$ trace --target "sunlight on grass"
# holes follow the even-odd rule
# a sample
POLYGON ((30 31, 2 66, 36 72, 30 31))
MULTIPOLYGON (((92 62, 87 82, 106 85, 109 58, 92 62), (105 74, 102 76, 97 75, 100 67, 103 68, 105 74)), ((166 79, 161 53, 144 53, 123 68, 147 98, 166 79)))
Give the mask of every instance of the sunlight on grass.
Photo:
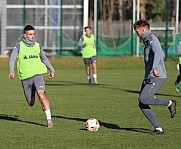
POLYGON ((143 59, 119 57, 121 58, 98 58, 98 73, 99 85, 88 85, 87 82, 82 58, 72 58, 50 59, 56 70, 56 75, 54 79, 49 80, 47 74, 44 75, 46 86, 46 93, 51 103, 52 117, 54 124, 54 129, 45 128, 46 121, 37 97, 34 107, 28 107, 17 74, 15 79, 8 79, 8 59, 0 59, 1 90, 0 119, 0 137, 1 143, 0 148, 4 149, 15 148, 36 148, 40 149, 47 148, 65 148, 86 149, 90 148, 109 149, 123 148, 128 149, 140 149, 145 148, 150 149, 157 148, 161 149, 172 148, 180 148, 180 135, 181 131, 180 120, 181 115, 180 112, 181 106, 179 102, 181 95, 175 92, 174 81, 178 73, 175 66, 177 62, 169 60, 166 63, 168 77, 163 86, 159 91, 157 96, 168 99, 174 99, 178 101, 176 118, 170 120, 170 114, 166 107, 152 106, 159 121, 165 130, 165 134, 161 136, 152 136, 148 133, 154 129, 141 112, 138 107, 138 96, 144 73, 143 68, 143 59), (85 121, 91 117, 95 117, 100 121, 101 126, 97 132, 90 132, 85 129, 85 121))

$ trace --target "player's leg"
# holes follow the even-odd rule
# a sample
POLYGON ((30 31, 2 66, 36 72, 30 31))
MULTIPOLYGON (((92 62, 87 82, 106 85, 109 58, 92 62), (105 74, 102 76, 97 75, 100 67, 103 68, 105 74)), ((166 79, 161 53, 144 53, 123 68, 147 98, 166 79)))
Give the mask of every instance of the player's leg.
POLYGON ((97 67, 96 60, 96 56, 93 56, 91 59, 92 66, 93 70, 93 80, 94 84, 98 84, 97 77, 97 67))
POLYGON ((86 72, 87 78, 88 80, 88 84, 91 84, 90 69, 90 59, 89 58, 85 58, 83 59, 84 61, 86 72))
POLYGON ((34 77, 34 82, 36 89, 39 99, 40 102, 42 106, 42 108, 45 113, 47 121, 47 127, 51 128, 52 126, 53 128, 53 124, 51 118, 50 104, 48 99, 45 94, 45 84, 43 78, 43 76, 41 75, 37 75, 35 76, 34 77))
POLYGON ((145 82, 145 85, 141 92, 139 97, 139 101, 143 104, 148 105, 158 105, 167 106, 170 112, 171 116, 172 119, 176 113, 176 101, 174 100, 168 100, 160 98, 157 98, 155 95, 158 90, 159 90, 162 85, 164 81, 164 79, 155 77, 150 79, 145 82))
POLYGON ((143 104, 140 102, 139 103, 139 107, 142 111, 146 118, 150 121, 153 126, 154 126, 155 130, 161 130, 159 131, 163 132, 163 130, 160 125, 154 113, 151 108, 147 105, 143 104))
POLYGON ((48 99, 47 98, 45 94, 45 91, 43 90, 37 90, 37 92, 40 102, 42 106, 42 108, 45 113, 47 121, 47 127, 49 128, 53 127, 53 123, 51 117, 50 104, 48 99))
POLYGON ((181 79, 181 64, 179 64, 179 70, 180 74, 178 75, 176 80, 175 83, 175 88, 176 92, 180 92, 180 88, 179 83, 181 79))
MULTIPOLYGON (((156 117, 154 113, 150 107, 148 106, 150 105, 146 105, 144 104, 139 101, 139 107, 142 111, 146 118, 150 121, 153 126, 154 126, 155 130, 154 132, 158 133, 159 134, 165 133, 163 131, 163 130, 158 122, 156 117)), ((147 84, 143 81, 140 93, 141 95, 144 88, 146 85, 147 84)))
POLYGON ((36 89, 34 85, 33 84, 31 91, 31 100, 29 104, 31 106, 33 106, 35 102, 35 97, 36 89))
POLYGON ((154 113, 149 106, 150 105, 160 105, 167 106, 171 114, 171 118, 173 118, 176 112, 176 101, 172 100, 168 100, 160 98, 158 98, 154 96, 155 94, 162 85, 164 80, 164 79, 157 78, 153 78, 149 80, 143 82, 141 89, 141 91, 139 97, 139 106, 140 108, 143 112, 147 118, 153 125, 155 128, 155 129, 154 133, 163 133, 163 129, 159 126, 159 124, 154 113))
POLYGON ((37 93, 42 106, 43 111, 49 110, 50 109, 50 105, 49 101, 46 96, 45 93, 45 91, 43 90, 37 90, 37 93))
POLYGON ((36 91, 35 87, 32 82, 31 79, 31 78, 27 79, 21 81, 25 97, 26 97, 27 102, 29 106, 33 106, 35 102, 35 91, 36 91))
POLYGON ((145 81, 144 83, 145 83, 139 96, 139 101, 144 104, 147 105, 159 105, 168 106, 171 101, 169 100, 164 99, 160 98, 157 98, 155 95, 158 90, 159 90, 162 85, 164 81, 164 79, 158 78, 155 77, 145 81))

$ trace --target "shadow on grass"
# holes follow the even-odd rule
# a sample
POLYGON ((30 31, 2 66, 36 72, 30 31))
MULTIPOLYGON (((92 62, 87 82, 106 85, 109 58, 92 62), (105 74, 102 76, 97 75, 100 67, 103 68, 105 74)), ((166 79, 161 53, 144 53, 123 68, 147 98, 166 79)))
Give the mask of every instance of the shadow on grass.
MULTIPOLYGON (((92 86, 92 85, 97 88, 101 88, 115 90, 121 90, 125 92, 137 94, 139 95, 140 91, 130 90, 126 89, 122 89, 118 87, 112 86, 114 85, 107 84, 103 84, 93 85, 95 84, 90 85, 87 83, 83 83, 71 81, 51 81, 53 80, 49 81, 48 80, 45 82, 55 82, 53 83, 46 83, 47 86, 72 86, 77 85, 84 86, 88 85, 86 86, 92 86)), ((165 94, 160 93, 156 93, 156 95, 166 96, 171 97, 181 97, 181 96, 177 95, 165 94)))
MULTIPOLYGON (((80 82, 70 81, 62 81, 50 80, 52 81, 47 80, 45 84, 48 86, 73 86, 77 85, 84 86, 100 86, 98 87, 105 86, 110 86, 107 84, 95 84, 91 83, 93 84, 88 84, 88 82, 83 82, 85 83, 80 82)), ((120 90, 121 89, 117 88, 118 89, 120 90)), ((116 89, 116 88, 112 88, 115 89, 116 89)))
POLYGON ((46 125, 41 124, 33 122, 25 121, 19 119, 18 116, 14 115, 12 115, 0 114, 0 120, 14 121, 21 122, 25 123, 30 124, 41 126, 45 127, 46 125))
MULTIPOLYGON (((152 130, 141 128, 123 128, 118 126, 118 125, 110 123, 105 123, 107 122, 98 121, 100 122, 100 126, 110 129, 122 130, 127 131, 135 132, 146 133, 150 133, 151 131, 152 130)), ((77 118, 73 118, 62 116, 52 116, 53 118, 57 118, 71 120, 84 122, 84 124, 87 120, 88 119, 77 118)), ((86 129, 82 129, 80 130, 84 130, 86 129)))
POLYGON ((49 86, 66 86, 79 85, 83 85, 81 86, 85 85, 84 86, 88 84, 86 83, 79 83, 75 84, 61 83, 55 83, 57 84, 51 83, 47 83, 44 85, 49 86))
MULTIPOLYGON (((166 96, 171 97, 181 97, 181 96, 177 95, 165 94, 160 93, 156 93, 156 95, 166 96)), ((120 89, 123 91, 130 93, 134 93, 139 95, 140 91, 136 91, 130 90, 120 89)))

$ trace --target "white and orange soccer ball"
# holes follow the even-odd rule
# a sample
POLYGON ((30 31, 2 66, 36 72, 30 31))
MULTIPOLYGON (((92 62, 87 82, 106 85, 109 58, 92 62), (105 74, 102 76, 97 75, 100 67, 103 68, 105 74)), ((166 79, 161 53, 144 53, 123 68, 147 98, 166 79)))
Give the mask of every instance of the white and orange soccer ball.
POLYGON ((89 118, 86 122, 85 125, 86 129, 90 131, 97 131, 99 129, 100 125, 99 121, 97 119, 93 118, 89 118))

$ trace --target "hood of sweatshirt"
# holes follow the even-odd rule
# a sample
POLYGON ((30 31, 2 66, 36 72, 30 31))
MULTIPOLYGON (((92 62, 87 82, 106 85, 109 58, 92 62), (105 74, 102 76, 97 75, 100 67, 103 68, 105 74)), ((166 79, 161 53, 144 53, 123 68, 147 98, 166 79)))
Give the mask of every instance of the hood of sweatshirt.
POLYGON ((24 42, 26 46, 31 47, 33 47, 35 43, 35 38, 33 41, 28 39, 28 38, 23 37, 23 42, 24 42))

